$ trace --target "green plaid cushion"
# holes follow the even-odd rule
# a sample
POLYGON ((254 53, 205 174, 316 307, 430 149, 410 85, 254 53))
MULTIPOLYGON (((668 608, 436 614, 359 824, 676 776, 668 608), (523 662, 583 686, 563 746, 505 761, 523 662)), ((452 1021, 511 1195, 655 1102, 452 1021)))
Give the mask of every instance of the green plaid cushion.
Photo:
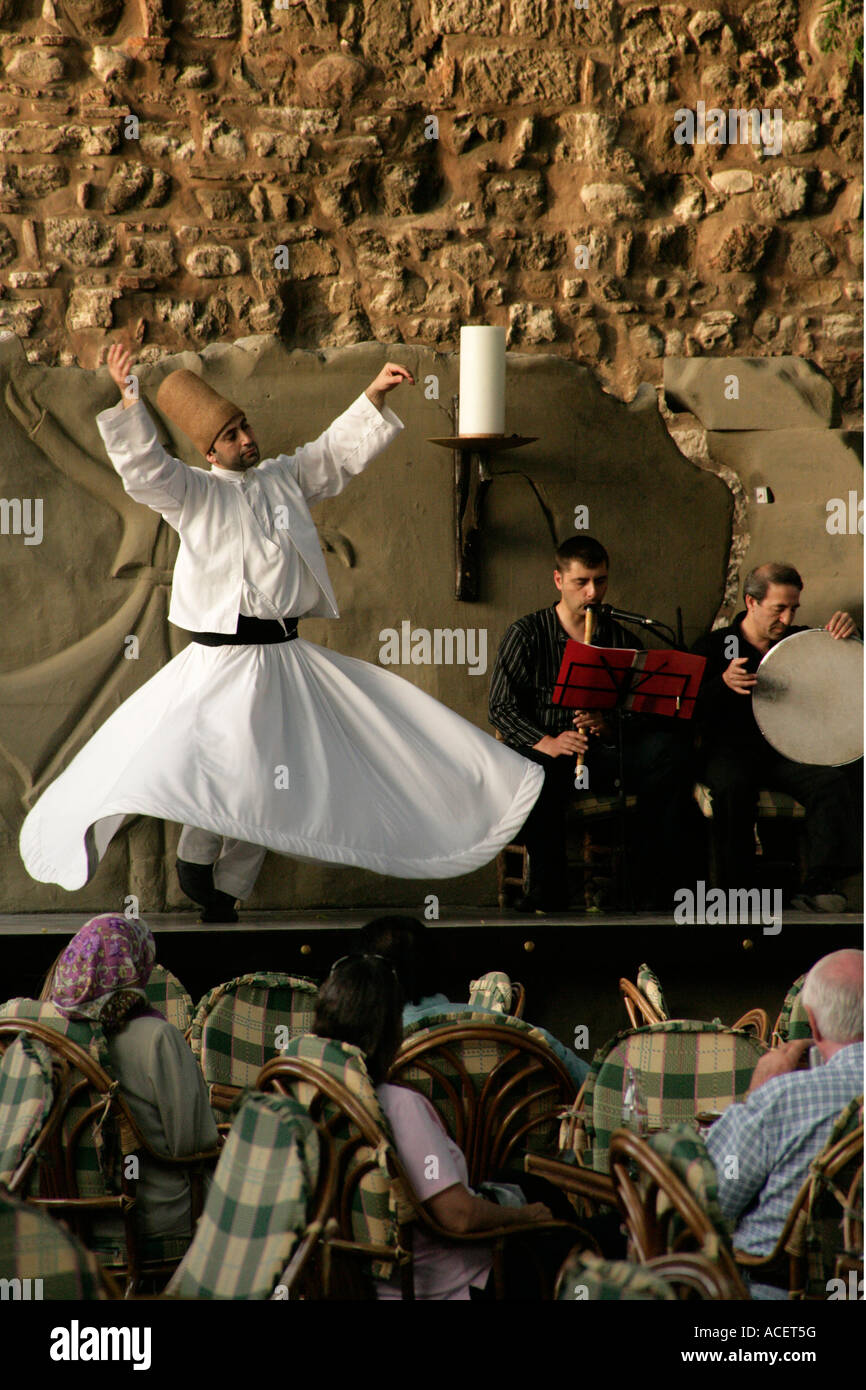
POLYGON ((559 1273, 555 1295, 556 1301, 677 1301, 677 1295, 670 1285, 641 1266, 621 1261, 606 1260, 589 1251, 573 1251, 559 1273))
POLYGON ((150 1004, 181 1032, 185 1033, 193 1021, 194 1007, 192 999, 176 976, 164 967, 156 963, 144 991, 150 1004))
POLYGON ((723 1110, 734 1101, 745 1097, 756 1063, 766 1048, 750 1034, 715 1023, 687 1020, 672 1020, 618 1033, 596 1053, 584 1091, 583 1110, 587 1146, 579 1161, 601 1172, 609 1171, 609 1134, 623 1123, 622 1110, 628 1065, 634 1070, 647 1104, 649 1132, 670 1128, 674 1123, 693 1123, 695 1115, 702 1110, 723 1110))
POLYGON ((8 1193, 0 1192, 0 1280, 20 1280, 20 1297, 50 1300, 91 1300, 105 1297, 94 1257, 62 1226, 52 1218, 11 1198, 8 1193))
MULTIPOLYGON (((388 1150, 393 1147, 393 1138, 367 1070, 363 1053, 352 1045, 312 1035, 291 1039, 283 1055, 295 1056, 313 1064, 346 1086, 368 1113, 383 1135, 377 1150, 364 1143, 351 1149, 343 1180, 343 1190, 352 1190, 352 1232, 354 1240, 398 1249, 398 1225, 414 1218, 413 1208, 399 1181, 391 1177, 387 1159, 388 1150)), ((336 1145, 338 1162, 342 1163, 340 1151, 358 1139, 355 1127, 344 1117, 335 1103, 325 1099, 318 1117, 330 1129, 336 1145)), ((298 1080, 290 1082, 293 1094, 308 1108, 317 1094, 310 1083, 298 1080)), ((393 1270, 389 1263, 383 1261, 372 1264, 374 1277, 388 1278, 393 1270)))
POLYGON ((307 1223, 307 1205, 317 1181, 319 1156, 317 1132, 303 1107, 294 1099, 273 1095, 248 1095, 236 1119, 218 1163, 195 1237, 166 1292, 182 1297, 201 1299, 268 1299, 307 1223))
POLYGON ((198 1004, 192 1026, 190 1045, 201 1067, 206 1082, 240 1087, 253 1086, 264 1064, 278 1053, 288 1040, 309 1032, 313 1026, 317 988, 311 980, 277 972, 248 974, 215 987, 198 1004))
POLYGON ((507 974, 500 972, 488 972, 479 979, 471 982, 468 1002, 470 1007, 489 1008, 506 1015, 510 1012, 512 996, 511 981, 507 974))
POLYGON ((811 1029, 802 999, 802 992, 806 977, 805 972, 790 986, 774 1029, 774 1036, 781 1042, 811 1037, 811 1029))
MULTIPOLYGON (((723 1243, 730 1250, 731 1227, 723 1216, 719 1203, 717 1172, 703 1140, 689 1124, 677 1124, 667 1130, 647 1136, 649 1145, 675 1173, 713 1224, 716 1236, 703 1251, 711 1261, 717 1260, 719 1243, 723 1243)), ((660 1192, 656 1214, 661 1218, 671 1211, 671 1222, 667 1242, 667 1250, 675 1250, 680 1218, 672 1211, 664 1196, 660 1192)))
POLYGON ((640 965, 637 977, 637 987, 665 1021, 669 1018, 669 1011, 664 998, 659 978, 646 963, 640 965))
POLYGON ((0 1184, 9 1185, 16 1171, 35 1143, 50 1112, 54 1096, 54 1072, 50 1053, 42 1042, 26 1035, 20 1035, 11 1042, 0 1060, 0 1184))
MULTIPOLYGON (((71 1104, 66 1107, 62 1124, 63 1148, 68 1150, 75 1135, 75 1172, 78 1196, 85 1197, 103 1196, 116 1189, 108 1186, 100 1166, 99 1147, 104 1137, 107 1144, 103 1165, 107 1171, 112 1171, 117 1160, 113 1137, 104 1132, 98 1137, 94 1123, 85 1121, 86 1111, 99 1102, 99 1093, 83 1084, 71 1104)), ((33 1019, 63 1034, 85 1051, 89 1049, 92 1033, 86 1022, 67 1019, 50 1003, 22 998, 17 998, 0 1005, 0 1018, 33 1019)), ((79 1073, 75 1072, 73 1081, 84 1082, 79 1073)))
POLYGON ((388 1079, 418 1090, 435 1106, 449 1134, 466 1155, 472 1183, 484 1181, 495 1169, 521 1163, 526 1152, 553 1154, 557 1152, 561 1109, 575 1098, 574 1084, 563 1075, 543 1033, 524 1021, 505 1015, 501 1017, 467 1011, 440 1013, 405 1029, 405 1042, 430 1044, 423 1061, 403 1062, 399 1053, 388 1079), (441 1036, 443 1028, 468 1023, 483 1025, 485 1029, 507 1029, 518 1041, 524 1037, 540 1044, 550 1065, 537 1061, 495 1036, 458 1040, 441 1036), (500 1095, 508 1097, 495 1133, 482 1134, 488 1102, 495 1103, 500 1095))

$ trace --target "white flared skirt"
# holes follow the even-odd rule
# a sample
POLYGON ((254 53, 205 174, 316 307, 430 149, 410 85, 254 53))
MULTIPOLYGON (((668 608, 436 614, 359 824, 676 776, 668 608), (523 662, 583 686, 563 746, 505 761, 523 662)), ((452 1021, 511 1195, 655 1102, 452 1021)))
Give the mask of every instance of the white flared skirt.
POLYGON ((543 769, 495 740, 403 678, 297 638, 282 644, 209 647, 193 642, 121 706, 42 795, 25 820, 20 837, 21 856, 31 877, 76 891, 87 882, 125 816, 138 813, 202 828, 300 859, 359 866, 384 874, 414 879, 451 877, 477 869, 493 858, 523 824, 541 789, 543 769))

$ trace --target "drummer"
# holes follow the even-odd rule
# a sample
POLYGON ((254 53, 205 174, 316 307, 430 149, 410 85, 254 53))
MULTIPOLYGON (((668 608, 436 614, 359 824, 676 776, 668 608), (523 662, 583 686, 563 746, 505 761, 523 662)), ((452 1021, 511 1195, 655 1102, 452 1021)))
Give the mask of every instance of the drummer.
MULTIPOLYGON (((764 738, 754 718, 751 696, 760 662, 774 644, 807 628, 794 625, 804 581, 790 565, 770 562, 751 570, 743 585, 745 607, 728 627, 715 630, 697 642, 692 650, 706 657, 707 664, 694 716, 700 741, 698 776, 710 789, 713 806, 713 827, 719 883, 721 888, 755 887, 756 871, 754 830, 759 789, 787 792, 804 806, 806 815, 806 878, 790 906, 817 912, 844 912, 848 902, 838 888, 842 880, 859 869, 861 840, 849 769, 797 763, 778 753, 764 738)), ((848 612, 836 611, 824 629, 841 641, 857 634, 856 624, 848 612)))

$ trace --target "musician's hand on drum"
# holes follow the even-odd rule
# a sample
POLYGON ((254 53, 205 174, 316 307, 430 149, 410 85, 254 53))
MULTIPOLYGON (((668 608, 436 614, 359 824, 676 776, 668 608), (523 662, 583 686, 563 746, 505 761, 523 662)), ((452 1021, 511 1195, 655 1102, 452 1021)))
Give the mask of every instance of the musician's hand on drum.
POLYGON ((757 676, 745 670, 748 658, 743 657, 733 659, 721 677, 728 687, 736 693, 742 695, 749 695, 757 682, 757 676))
POLYGON ((826 625, 826 629, 834 639, 846 639, 856 634, 857 628, 851 615, 843 611, 836 611, 826 625))
POLYGON ((585 754, 588 748, 588 736, 580 730, 566 730, 556 737, 547 736, 538 743, 535 748, 551 757, 585 754))

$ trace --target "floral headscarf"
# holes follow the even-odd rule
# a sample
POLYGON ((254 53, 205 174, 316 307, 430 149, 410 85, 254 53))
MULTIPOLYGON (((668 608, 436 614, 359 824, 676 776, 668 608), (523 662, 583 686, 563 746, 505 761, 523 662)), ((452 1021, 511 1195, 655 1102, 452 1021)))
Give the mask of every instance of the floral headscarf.
POLYGON ((143 921, 106 913, 87 922, 67 946, 56 967, 51 989, 51 999, 60 1012, 68 1017, 117 1026, 126 1015, 146 1001, 144 988, 151 974, 156 954, 152 933, 143 921))

